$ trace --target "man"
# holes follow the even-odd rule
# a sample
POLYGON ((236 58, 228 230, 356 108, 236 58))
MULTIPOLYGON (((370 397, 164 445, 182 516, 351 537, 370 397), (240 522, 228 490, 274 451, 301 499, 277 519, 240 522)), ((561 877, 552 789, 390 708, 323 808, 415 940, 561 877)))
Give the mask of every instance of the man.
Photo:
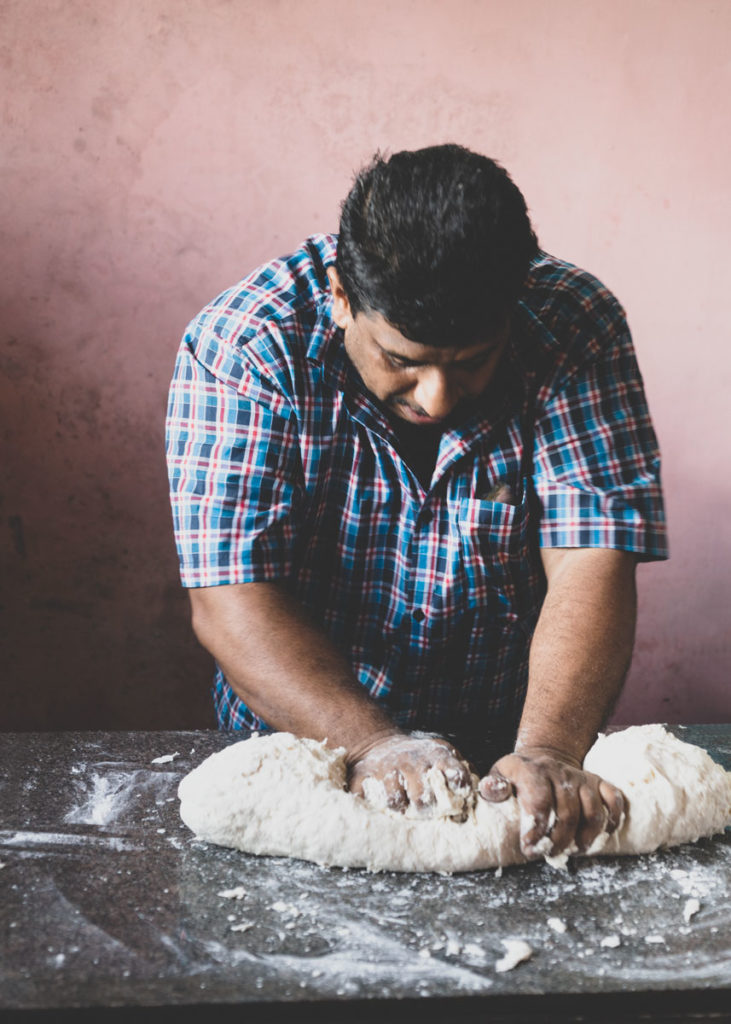
POLYGON ((497 802, 516 792, 523 814, 521 842, 526 856, 588 846, 602 828, 615 829, 625 806, 621 792, 581 768, 583 758, 614 703, 630 663, 635 623, 635 562, 666 557, 658 452, 622 307, 594 277, 539 251, 522 195, 499 164, 450 144, 379 158, 361 172, 343 206, 339 237, 315 236, 289 257, 265 265, 210 304, 191 325, 182 342, 170 396, 168 442, 171 497, 184 585, 190 588, 195 633, 219 664, 214 695, 221 727, 286 730, 347 749, 351 790, 361 794, 366 777, 381 782, 391 807, 427 815, 435 797, 426 773, 435 766, 455 791, 467 781, 467 760, 481 773, 480 796, 497 802))

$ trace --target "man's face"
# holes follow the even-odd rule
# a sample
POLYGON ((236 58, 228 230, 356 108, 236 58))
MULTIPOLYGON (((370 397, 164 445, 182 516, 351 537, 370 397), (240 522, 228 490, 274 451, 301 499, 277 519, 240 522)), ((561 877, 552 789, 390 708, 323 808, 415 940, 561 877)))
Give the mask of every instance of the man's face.
POLYGON ((509 336, 509 324, 493 336, 478 344, 462 347, 432 347, 407 339, 379 313, 358 313, 354 318, 336 271, 331 267, 328 272, 333 294, 333 317, 337 325, 343 329, 346 352, 367 387, 391 413, 408 422, 428 426, 435 426, 446 421, 484 393, 495 374, 509 336))

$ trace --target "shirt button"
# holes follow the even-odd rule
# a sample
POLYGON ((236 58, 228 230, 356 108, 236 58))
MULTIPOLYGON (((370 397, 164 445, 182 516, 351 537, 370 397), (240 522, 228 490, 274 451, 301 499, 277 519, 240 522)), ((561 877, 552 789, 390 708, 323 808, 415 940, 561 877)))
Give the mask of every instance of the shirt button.
POLYGON ((421 609, 417 609, 412 612, 412 617, 415 622, 422 622, 425 618, 425 612, 421 609))
POLYGON ((425 527, 429 525, 432 521, 434 517, 432 510, 426 509, 421 515, 421 525, 425 527))

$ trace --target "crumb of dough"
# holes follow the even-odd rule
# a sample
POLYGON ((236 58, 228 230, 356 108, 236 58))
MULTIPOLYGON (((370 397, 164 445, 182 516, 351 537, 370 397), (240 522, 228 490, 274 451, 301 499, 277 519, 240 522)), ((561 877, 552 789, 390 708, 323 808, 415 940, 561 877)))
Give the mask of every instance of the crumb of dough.
POLYGON ((602 938, 600 942, 600 946, 607 948, 618 948, 621 944, 621 940, 619 936, 614 934, 602 938))
POLYGON ((150 763, 153 764, 163 764, 172 762, 176 757, 180 756, 178 752, 174 752, 176 753, 163 755, 153 759, 150 763))
POLYGON ((557 933, 561 934, 566 933, 567 927, 564 921, 556 917, 549 917, 546 923, 551 929, 557 933))
POLYGON ((683 909, 683 917, 686 923, 689 923, 691 919, 700 909, 700 903, 698 899, 694 898, 690 898, 686 902, 683 909))
POLYGON ((239 886, 234 888, 223 890, 217 893, 217 896, 230 899, 242 900, 246 896, 247 892, 243 886, 239 886))
POLYGON ((503 939, 502 942, 506 949, 505 955, 495 963, 495 969, 498 973, 502 973, 512 970, 520 963, 529 960, 533 954, 533 950, 531 946, 523 940, 509 939, 503 939))
POLYGON ((665 944, 665 936, 658 934, 649 934, 644 937, 644 941, 649 944, 665 944))
POLYGON ((271 905, 271 909, 278 913, 288 913, 295 917, 300 916, 301 912, 295 905, 281 901, 277 901, 271 905))

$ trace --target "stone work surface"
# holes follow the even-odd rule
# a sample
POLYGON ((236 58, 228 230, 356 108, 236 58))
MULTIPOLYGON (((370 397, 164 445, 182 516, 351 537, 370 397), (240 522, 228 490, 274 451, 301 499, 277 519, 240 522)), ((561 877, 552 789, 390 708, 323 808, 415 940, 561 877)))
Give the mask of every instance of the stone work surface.
MULTIPOLYGON (((0 1011, 78 1008, 215 1006, 221 1012, 246 1005, 247 1020, 271 1020, 274 1014, 309 1002, 326 1019, 389 1019, 417 999, 421 1020, 449 1012, 451 1020, 506 1015, 547 1020, 554 1009, 565 1021, 585 1013, 597 1020, 612 1007, 668 1021, 685 1005, 697 1013, 716 1013, 731 1002, 731 835, 644 857, 588 860, 562 873, 542 864, 458 876, 381 874, 324 868, 285 858, 258 858, 198 842, 178 819, 178 780, 210 754, 242 736, 207 732, 5 734, 0 742, 0 1011), (534 954, 511 971, 495 971, 510 941, 527 941, 534 954)), ((731 726, 674 727, 680 737, 705 747, 720 762, 731 768, 731 726)))

